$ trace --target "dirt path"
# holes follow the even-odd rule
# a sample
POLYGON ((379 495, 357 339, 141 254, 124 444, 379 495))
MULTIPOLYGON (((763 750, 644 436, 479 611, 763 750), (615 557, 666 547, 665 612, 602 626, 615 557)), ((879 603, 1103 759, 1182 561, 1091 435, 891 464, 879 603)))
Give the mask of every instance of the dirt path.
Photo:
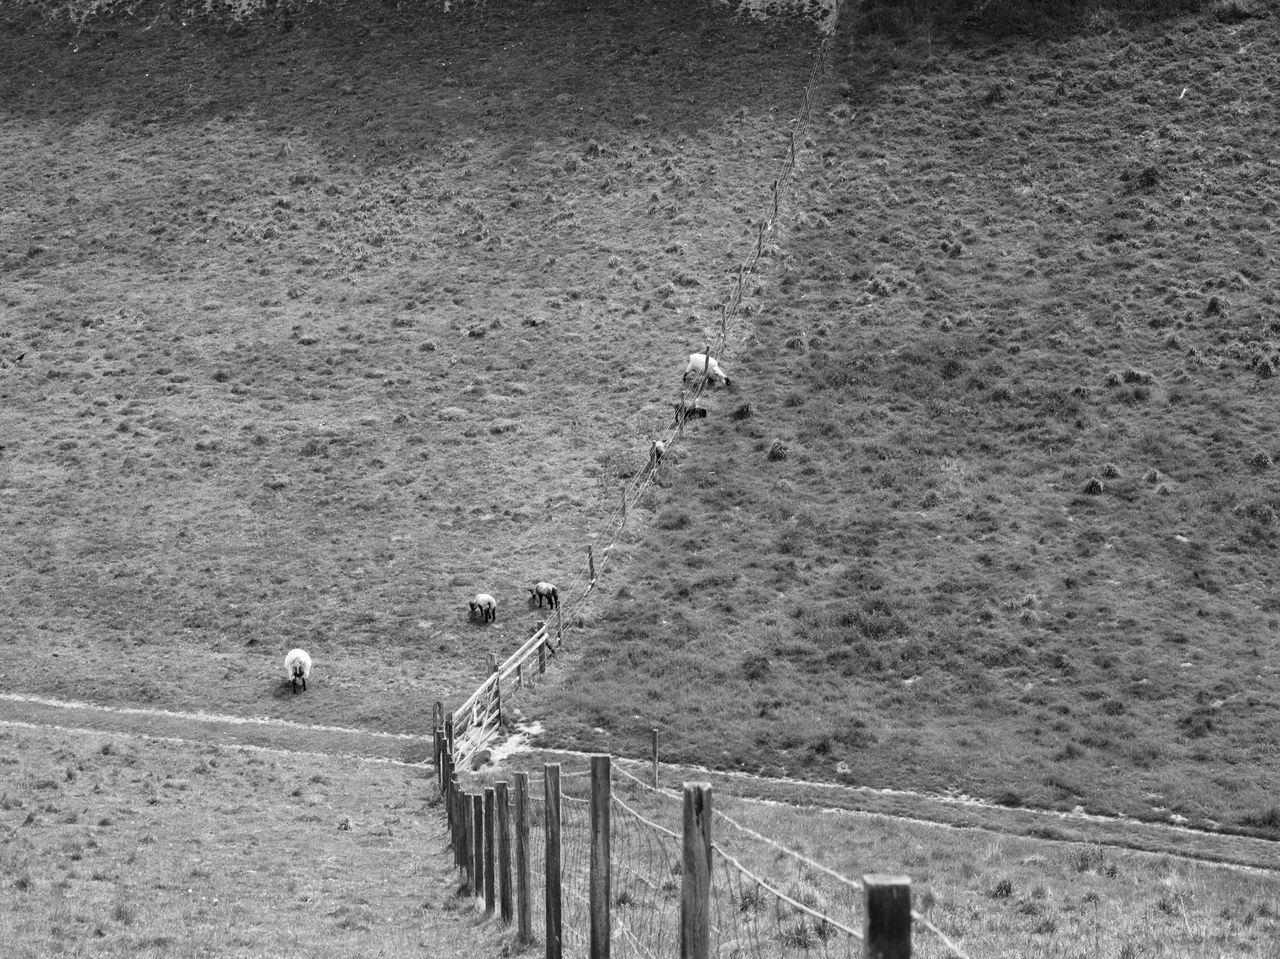
MULTIPOLYGON (((706 781, 737 798, 874 814, 894 819, 939 824, 1056 841, 1088 843, 1280 872, 1280 844, 1265 840, 1122 819, 985 805, 963 797, 931 796, 912 792, 851 787, 804 781, 770 779, 661 763, 659 777, 667 787, 691 780, 706 781)), ((103 732, 176 741, 305 753, 352 756, 372 761, 413 764, 430 761, 430 738, 338 727, 301 725, 284 721, 134 708, 112 708, 0 693, 0 723, 103 732)), ((532 750, 517 754, 520 765, 585 758, 586 754, 568 751, 532 750)), ((620 758, 623 764, 648 771, 648 763, 620 758)))
POLYGON ((0 722, 45 726, 69 730, 81 729, 187 742, 358 757, 364 759, 413 764, 431 760, 431 740, 425 737, 384 733, 340 727, 304 725, 277 720, 135 708, 116 708, 58 701, 14 694, 0 694, 0 722))

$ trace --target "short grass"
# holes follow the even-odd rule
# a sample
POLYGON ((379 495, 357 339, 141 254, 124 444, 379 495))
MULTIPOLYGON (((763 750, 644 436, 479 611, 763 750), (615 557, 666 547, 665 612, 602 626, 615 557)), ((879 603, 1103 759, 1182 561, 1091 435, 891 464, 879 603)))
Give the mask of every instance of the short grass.
POLYGON ((427 769, 358 760, 216 746, 177 746, 138 737, 9 727, 0 729, 0 908, 0 929, 6 956, 23 959, 51 956, 259 957, 492 956, 500 949, 502 930, 479 924, 470 902, 456 898, 427 769))
MULTIPOLYGON (((804 792, 792 789, 792 801, 757 800, 735 795, 735 785, 716 775, 712 790, 713 842, 767 884, 846 927, 860 931, 864 924, 862 894, 829 871, 856 882, 868 874, 905 875, 911 878, 913 906, 921 916, 971 956, 1072 957, 1206 956, 1275 957, 1280 924, 1280 881, 1274 871, 1235 867, 1093 843, 1010 836, 980 828, 957 828, 840 809, 804 807, 804 792)), ((681 848, 649 823, 680 833, 682 805, 673 769, 663 769, 664 794, 637 786, 636 775, 647 782, 648 769, 614 763, 611 829, 615 926, 625 926, 651 946, 677 922, 681 848)), ((713 944, 741 939, 750 955, 777 955, 806 941, 822 956, 860 953, 836 928, 786 905, 719 855, 713 855, 713 944)), ((575 893, 582 893, 586 881, 587 803, 591 784, 583 758, 533 753, 513 755, 502 769, 467 777, 465 788, 475 790, 526 769, 533 797, 542 797, 543 760, 559 763, 565 802, 562 841, 567 900, 585 924, 575 893)), ((917 922, 913 935, 913 956, 953 956, 930 927, 917 922)), ((534 803, 534 847, 541 842, 539 807, 534 803)))

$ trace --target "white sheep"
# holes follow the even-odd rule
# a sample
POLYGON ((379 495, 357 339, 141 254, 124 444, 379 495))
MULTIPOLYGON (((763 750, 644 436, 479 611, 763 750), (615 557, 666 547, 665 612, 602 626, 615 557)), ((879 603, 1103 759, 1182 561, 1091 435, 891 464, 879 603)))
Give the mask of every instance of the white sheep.
POLYGON ((285 665, 286 677, 290 680, 294 694, 298 693, 298 682, 301 681, 303 692, 307 687, 307 682, 312 666, 311 656, 304 650, 300 648, 295 648, 288 652, 285 658, 285 665))
POLYGON ((730 379, 716 359, 712 358, 706 352, 690 354, 682 380, 687 382, 687 377, 691 374, 700 374, 714 383, 718 382, 728 387, 732 384, 730 379))
POLYGON ((651 447, 650 469, 655 469, 657 468, 666 452, 667 446, 666 442, 662 440, 653 440, 651 447))
POLYGON ((470 615, 474 616, 478 610, 482 615, 483 621, 488 622, 496 620, 496 601, 491 595, 484 593, 480 593, 469 603, 470 615))
POLYGON ((529 589, 531 603, 535 598, 541 608, 545 597, 551 609, 559 608, 559 599, 558 588, 552 583, 541 581, 529 589))

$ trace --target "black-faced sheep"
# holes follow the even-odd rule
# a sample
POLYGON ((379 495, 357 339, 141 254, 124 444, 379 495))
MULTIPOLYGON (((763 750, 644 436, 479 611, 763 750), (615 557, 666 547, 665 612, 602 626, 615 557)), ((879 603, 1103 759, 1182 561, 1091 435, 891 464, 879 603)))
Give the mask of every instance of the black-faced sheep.
POLYGON ((300 648, 294 648, 285 656, 285 665, 286 677, 290 680, 294 694, 298 693, 298 683, 301 682, 303 692, 307 690, 307 682, 312 666, 311 656, 304 650, 300 648))
POLYGON ((718 362, 704 352, 690 354, 682 380, 687 382, 687 377, 691 374, 700 374, 714 383, 721 383, 727 387, 731 385, 731 381, 718 362))
POLYGON ((675 415, 674 426, 681 426, 683 422, 694 419, 705 419, 708 412, 706 408, 695 405, 690 405, 683 399, 673 404, 675 415))
POLYGON ((657 468, 666 452, 667 446, 666 442, 662 440, 653 440, 651 447, 651 453, 650 466, 652 470, 657 468))
POLYGON ((543 600, 546 599, 551 609, 557 609, 560 603, 558 589, 553 583, 541 581, 529 589, 531 602, 536 599, 539 607, 543 606, 543 600))
POLYGON ((496 620, 496 601, 490 594, 480 593, 469 603, 470 615, 474 616, 479 610, 485 623, 496 620))

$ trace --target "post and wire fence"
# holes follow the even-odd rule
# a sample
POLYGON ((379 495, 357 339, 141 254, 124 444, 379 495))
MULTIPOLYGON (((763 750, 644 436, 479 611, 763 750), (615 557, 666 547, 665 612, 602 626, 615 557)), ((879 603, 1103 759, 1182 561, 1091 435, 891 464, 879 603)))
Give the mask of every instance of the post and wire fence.
POLYGON ((659 475, 663 453, 670 450, 683 435, 688 422, 698 415, 700 398, 707 387, 711 361, 724 353, 746 296, 748 279, 754 276, 765 251, 766 240, 778 222, 782 194, 791 177, 809 125, 815 95, 826 74, 844 0, 836 0, 802 94, 802 107, 790 126, 786 151, 772 182, 769 209, 758 221, 753 249, 739 264, 731 293, 721 307, 720 321, 714 333, 701 331, 706 342, 703 374, 689 390, 682 390, 674 408, 673 420, 649 447, 648 456, 624 484, 619 501, 585 549, 584 562, 550 611, 553 618, 539 624, 536 632, 502 663, 491 662, 487 677, 453 714, 454 746, 458 761, 464 761, 479 752, 495 737, 501 727, 504 703, 537 683, 563 645, 566 627, 580 621, 580 611, 595 587, 630 516, 659 475))
POLYGON ((912 956, 969 958, 947 935, 913 908, 910 878, 870 870, 853 880, 759 833, 717 808, 710 783, 687 782, 677 791, 626 769, 641 764, 600 754, 591 756, 585 769, 545 763, 540 771, 516 771, 499 780, 459 771, 451 749, 451 718, 434 730, 437 783, 459 880, 459 896, 472 901, 476 911, 509 927, 518 945, 547 956, 652 957, 771 959, 792 956, 894 959, 912 956))
POLYGON ((564 644, 566 627, 593 591, 631 514, 660 473, 661 461, 697 414, 712 359, 724 353, 773 229, 809 125, 816 90, 825 76, 843 0, 837 0, 803 91, 802 108, 789 129, 786 152, 772 181, 768 212, 757 221, 753 248, 740 264, 714 333, 704 330, 704 375, 674 403, 674 420, 651 445, 648 458, 624 484, 619 502, 586 548, 584 562, 545 622, 502 664, 491 660, 488 678, 448 717, 437 703, 434 726, 436 771, 462 896, 473 897, 477 908, 512 928, 519 946, 542 944, 546 959, 558 959, 566 953, 600 959, 611 956, 756 959, 792 956, 910 958, 915 928, 927 932, 917 956, 969 958, 945 933, 912 907, 910 878, 871 871, 855 881, 782 846, 715 808, 710 783, 684 783, 679 793, 658 784, 657 734, 654 730, 651 781, 642 780, 606 755, 592 756, 589 770, 565 770, 557 763, 486 785, 463 768, 500 730, 505 701, 536 685, 564 644), (779 862, 786 862, 792 874, 780 879, 773 875, 779 862), (468 792, 463 777, 478 780, 468 792))

